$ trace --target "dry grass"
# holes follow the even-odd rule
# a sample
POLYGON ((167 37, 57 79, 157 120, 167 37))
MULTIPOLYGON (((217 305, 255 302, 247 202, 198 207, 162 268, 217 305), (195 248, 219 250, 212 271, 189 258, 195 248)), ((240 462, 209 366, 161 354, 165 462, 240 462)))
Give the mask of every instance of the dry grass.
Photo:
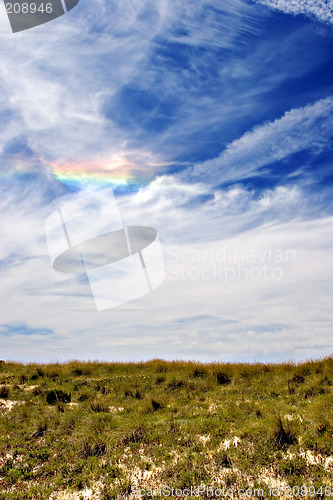
POLYGON ((299 364, 203 364, 192 362, 153 360, 146 363, 105 363, 73 361, 65 364, 40 365, 36 364, 0 363, 0 499, 79 499, 99 500, 131 498, 135 488, 155 489, 164 487, 185 488, 192 486, 262 488, 266 496, 272 487, 296 487, 302 485, 316 488, 333 486, 333 417, 332 412, 333 358, 299 364))

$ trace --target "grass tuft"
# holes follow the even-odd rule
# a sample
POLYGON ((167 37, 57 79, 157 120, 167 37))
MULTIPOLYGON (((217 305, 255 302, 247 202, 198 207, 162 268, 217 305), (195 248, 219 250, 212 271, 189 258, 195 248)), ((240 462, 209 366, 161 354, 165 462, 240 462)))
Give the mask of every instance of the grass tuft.
POLYGON ((231 380, 227 374, 223 372, 221 372, 216 374, 216 379, 218 383, 218 384, 222 385, 226 385, 230 383, 231 381, 231 380))
POLYGON ((10 392, 9 387, 5 386, 1 387, 0 388, 0 397, 1 399, 5 399, 9 398, 10 392))
POLYGON ((54 405, 57 403, 69 403, 71 400, 71 394, 63 392, 64 391, 56 389, 54 390, 48 391, 46 395, 46 402, 50 405, 54 405))
POLYGON ((152 398, 152 402, 151 400, 153 411, 157 411, 161 409, 163 407, 161 403, 158 402, 153 399, 152 398))
POLYGON ((281 418, 279 418, 277 422, 276 428, 274 434, 274 441, 277 447, 280 449, 286 446, 289 446, 297 443, 297 440, 294 434, 288 429, 287 429, 283 423, 281 418))

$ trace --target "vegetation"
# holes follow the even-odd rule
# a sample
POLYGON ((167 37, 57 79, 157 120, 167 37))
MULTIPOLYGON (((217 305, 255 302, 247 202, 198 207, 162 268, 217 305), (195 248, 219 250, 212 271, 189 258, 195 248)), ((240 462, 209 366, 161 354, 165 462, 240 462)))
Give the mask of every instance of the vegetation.
MULTIPOLYGON (((188 362, 154 360, 146 363, 107 363, 74 361, 64 364, 36 364, 0 363, 0 499, 105 499, 140 498, 132 493, 142 488, 142 498, 162 498, 156 490, 166 487, 182 490, 192 487, 233 488, 235 497, 239 488, 257 488, 268 499, 270 488, 304 487, 311 488, 302 498, 323 498, 333 496, 333 357, 301 364, 203 364, 188 362)), ((214 498, 214 493, 200 493, 200 498, 214 498)), ((169 498, 190 498, 174 493, 169 498)))

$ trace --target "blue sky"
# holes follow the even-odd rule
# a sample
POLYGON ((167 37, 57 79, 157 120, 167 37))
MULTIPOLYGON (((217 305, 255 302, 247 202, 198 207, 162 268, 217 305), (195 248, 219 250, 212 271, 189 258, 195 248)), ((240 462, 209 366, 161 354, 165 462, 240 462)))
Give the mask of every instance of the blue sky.
POLYGON ((4 8, 0 4, 0 42, 3 55, 0 62, 0 141, 2 237, 0 260, 3 314, 0 340, 1 358, 28 361, 48 361, 72 359, 138 360, 155 358, 212 360, 275 361, 316 357, 332 353, 333 209, 332 205, 333 93, 333 10, 325 0, 265 0, 254 2, 241 0, 174 2, 83 0, 70 12, 47 24, 12 35, 4 8), (113 186, 124 222, 156 227, 163 247, 167 279, 158 289, 136 301, 102 313, 94 312, 85 277, 59 274, 50 265, 44 227, 45 220, 51 212, 77 195, 113 186))

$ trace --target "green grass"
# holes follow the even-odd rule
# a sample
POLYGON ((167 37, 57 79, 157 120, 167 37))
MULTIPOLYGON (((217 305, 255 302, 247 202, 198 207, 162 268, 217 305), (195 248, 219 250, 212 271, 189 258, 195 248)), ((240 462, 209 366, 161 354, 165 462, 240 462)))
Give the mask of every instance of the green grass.
MULTIPOLYGON (((281 487, 312 487, 316 493, 302 498, 329 498, 325 487, 333 487, 333 357, 301 364, 203 364, 188 362, 155 360, 145 363, 123 363, 73 362, 49 365, 8 363, 0 363, 0 499, 61 499, 61 491, 73 492, 73 498, 83 498, 89 487, 93 492, 91 499, 134 498, 130 494, 137 485, 148 491, 146 498, 162 498, 148 495, 149 490, 166 487, 181 488, 208 486, 212 488, 262 488, 265 498, 269 498, 269 488, 277 484, 281 487)), ((212 498, 202 493, 201 498, 212 498)))

